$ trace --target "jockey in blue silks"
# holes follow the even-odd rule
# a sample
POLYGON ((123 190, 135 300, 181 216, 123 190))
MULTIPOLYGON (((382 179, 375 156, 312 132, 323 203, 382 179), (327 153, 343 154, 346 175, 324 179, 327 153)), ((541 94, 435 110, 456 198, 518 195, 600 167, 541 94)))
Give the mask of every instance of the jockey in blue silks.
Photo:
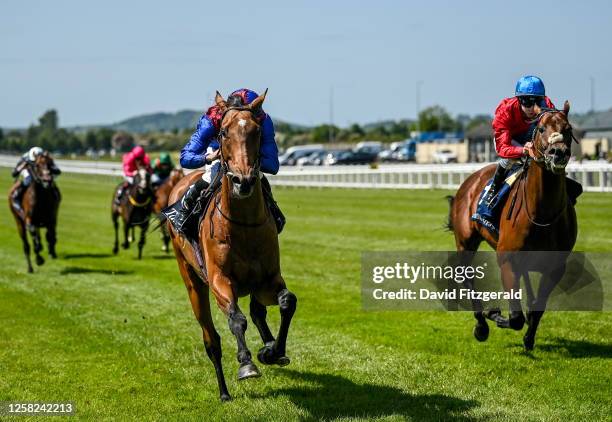
MULTIPOLYGON (((206 166, 203 176, 190 186, 180 202, 180 207, 175 208, 177 213, 164 213, 179 232, 183 234, 183 226, 191 214, 203 191, 209 187, 215 180, 220 168, 218 136, 222 117, 222 112, 217 105, 212 105, 200 119, 196 128, 189 141, 181 151, 180 158, 181 166, 188 169, 196 169, 206 166)), ((271 117, 262 111, 259 117, 261 125, 260 164, 262 173, 275 174, 279 171, 278 149, 275 139, 274 126, 271 117)), ((285 219, 273 198, 269 182, 263 176, 261 180, 265 198, 277 224, 278 232, 282 230, 285 219)), ((240 89, 231 93, 227 101, 228 107, 239 107, 249 104, 258 97, 257 93, 248 89, 240 89)))

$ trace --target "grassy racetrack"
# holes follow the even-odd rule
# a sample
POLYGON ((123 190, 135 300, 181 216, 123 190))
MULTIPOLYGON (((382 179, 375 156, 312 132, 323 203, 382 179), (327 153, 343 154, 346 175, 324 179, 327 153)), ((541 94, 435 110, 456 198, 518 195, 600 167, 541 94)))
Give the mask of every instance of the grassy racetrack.
MULTIPOLYGON (((109 208, 115 178, 65 174, 58 181, 63 194, 58 235, 59 259, 27 273, 20 242, 5 200, 0 213, 1 248, 0 289, 0 401, 75 402, 79 419, 196 420, 301 420, 305 419, 464 420, 609 420, 612 410, 612 313, 549 312, 543 317, 533 354, 523 353, 522 334, 493 328, 487 343, 477 343, 472 336, 473 319, 471 313, 363 312, 360 297, 360 255, 363 250, 453 250, 453 236, 441 229, 447 213, 446 191, 395 191, 307 189, 276 189, 276 196, 289 221, 281 239, 282 269, 289 288, 298 296, 298 308, 289 334, 288 353, 293 362, 285 368, 259 366, 263 377, 237 382, 236 344, 219 309, 212 310, 224 347, 224 368, 233 402, 220 404, 213 368, 203 349, 200 329, 192 313, 173 255, 161 253, 158 233, 149 234, 143 261, 136 260, 136 246, 114 258, 111 253, 113 235, 109 208)), ((612 251, 612 225, 609 218, 612 195, 584 194, 578 205, 579 235, 576 251, 612 251)), ((257 331, 250 320, 246 338, 254 355, 261 345, 257 331)), ((267 309, 273 332, 278 328, 278 307, 267 309)), ((7 190, 11 182, 5 169, 0 177, 0 185, 7 190)), ((248 314, 247 300, 240 307, 248 314)))

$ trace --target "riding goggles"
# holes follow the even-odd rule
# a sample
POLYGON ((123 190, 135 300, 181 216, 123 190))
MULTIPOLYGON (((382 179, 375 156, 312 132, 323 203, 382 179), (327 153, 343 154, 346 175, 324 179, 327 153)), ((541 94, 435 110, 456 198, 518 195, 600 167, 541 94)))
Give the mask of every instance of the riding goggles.
POLYGON ((533 96, 519 96, 518 99, 520 104, 525 107, 531 107, 533 106, 540 101, 541 97, 533 96))

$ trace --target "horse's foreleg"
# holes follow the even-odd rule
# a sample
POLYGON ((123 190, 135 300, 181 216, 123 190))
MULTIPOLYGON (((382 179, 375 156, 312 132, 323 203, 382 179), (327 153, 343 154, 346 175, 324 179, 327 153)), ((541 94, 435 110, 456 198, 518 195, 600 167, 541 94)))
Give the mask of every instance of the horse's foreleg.
POLYGON ((46 239, 48 246, 49 254, 53 259, 57 258, 56 249, 55 251, 56 239, 56 223, 54 222, 47 227, 46 238, 46 239))
POLYGON ((218 383, 221 401, 226 401, 232 399, 227 388, 222 367, 222 353, 220 337, 214 326, 211 314, 209 298, 209 287, 190 269, 183 256, 177 251, 177 260, 180 272, 186 286, 194 314, 202 329, 204 346, 207 354, 214 366, 218 383))
POLYGON ((228 279, 218 271, 213 271, 211 287, 220 308, 228 318, 228 323, 230 330, 237 340, 237 359, 239 363, 238 380, 242 380, 262 376, 257 367, 252 361, 252 357, 247 345, 245 335, 247 327, 247 319, 240 309, 237 302, 237 298, 232 288, 230 280, 228 279))
POLYGON ((130 245, 129 240, 129 233, 130 227, 128 222, 124 220, 123 222, 124 240, 123 244, 122 245, 123 249, 128 249, 130 245))
POLYGON ((43 248, 40 236, 40 229, 31 224, 28 224, 28 230, 32 238, 34 251, 36 258, 36 264, 40 266, 44 264, 45 260, 40 254, 43 248))
MULTIPOLYGON (((267 344, 258 351, 258 359, 265 364, 276 364, 284 366, 290 363, 290 359, 286 355, 286 342, 291 321, 297 307, 297 297, 287 289, 284 281, 279 274, 273 284, 275 288, 272 290, 276 292, 276 297, 271 299, 279 305, 281 320, 278 334, 276 340, 267 344)), ((264 299, 263 303, 270 303, 264 299)))
POLYGON ((148 223, 145 223, 140 226, 140 238, 138 244, 138 259, 142 259, 142 251, 146 241, 146 233, 148 229, 148 223))
POLYGON ((543 315, 546 308, 548 297, 565 273, 565 266, 562 268, 543 276, 540 282, 537 295, 532 303, 529 304, 529 309, 527 314, 528 328, 523 340, 524 346, 527 351, 533 350, 535 343, 535 338, 539 323, 543 315))
POLYGON ((119 231, 118 214, 114 212, 112 214, 112 218, 114 229, 115 237, 113 249, 113 254, 117 254, 119 250, 119 231))
POLYGON ((33 273, 33 269, 30 256, 30 246, 28 240, 28 236, 25 224, 20 218, 18 221, 16 217, 17 228, 20 236, 22 240, 24 254, 26 259, 28 270, 29 273, 33 273))

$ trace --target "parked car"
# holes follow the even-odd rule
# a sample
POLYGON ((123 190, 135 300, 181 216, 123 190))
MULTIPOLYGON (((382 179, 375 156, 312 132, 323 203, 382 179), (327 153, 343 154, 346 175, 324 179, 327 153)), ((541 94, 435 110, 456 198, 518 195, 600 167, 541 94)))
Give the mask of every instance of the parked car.
POLYGON ((346 150, 344 151, 340 151, 335 154, 328 154, 326 160, 326 164, 331 165, 344 165, 365 164, 369 164, 377 160, 377 154, 373 153, 353 150, 346 150))
POLYGON ((377 141, 362 141, 364 142, 359 142, 356 146, 354 150, 356 152, 360 152, 377 154, 381 152, 383 148, 382 147, 382 143, 377 141))
POLYGON ((381 151, 378 155, 379 160, 383 162, 392 162, 411 161, 415 161, 416 157, 416 142, 412 140, 401 142, 396 142, 392 143, 389 149, 381 151))
POLYGON ((457 161, 457 154, 450 150, 444 149, 446 150, 440 150, 436 151, 433 155, 433 162, 436 163, 444 164, 451 163, 456 163, 457 161))
POLYGON ((323 165, 324 160, 328 153, 328 151, 321 149, 322 150, 315 151, 309 154, 298 159, 296 163, 299 166, 318 166, 323 165))
POLYGON ((280 165, 290 165, 288 166, 296 165, 298 159, 306 156, 312 153, 323 149, 323 145, 303 145, 301 146, 294 146, 287 149, 283 155, 279 156, 279 161, 280 165))

